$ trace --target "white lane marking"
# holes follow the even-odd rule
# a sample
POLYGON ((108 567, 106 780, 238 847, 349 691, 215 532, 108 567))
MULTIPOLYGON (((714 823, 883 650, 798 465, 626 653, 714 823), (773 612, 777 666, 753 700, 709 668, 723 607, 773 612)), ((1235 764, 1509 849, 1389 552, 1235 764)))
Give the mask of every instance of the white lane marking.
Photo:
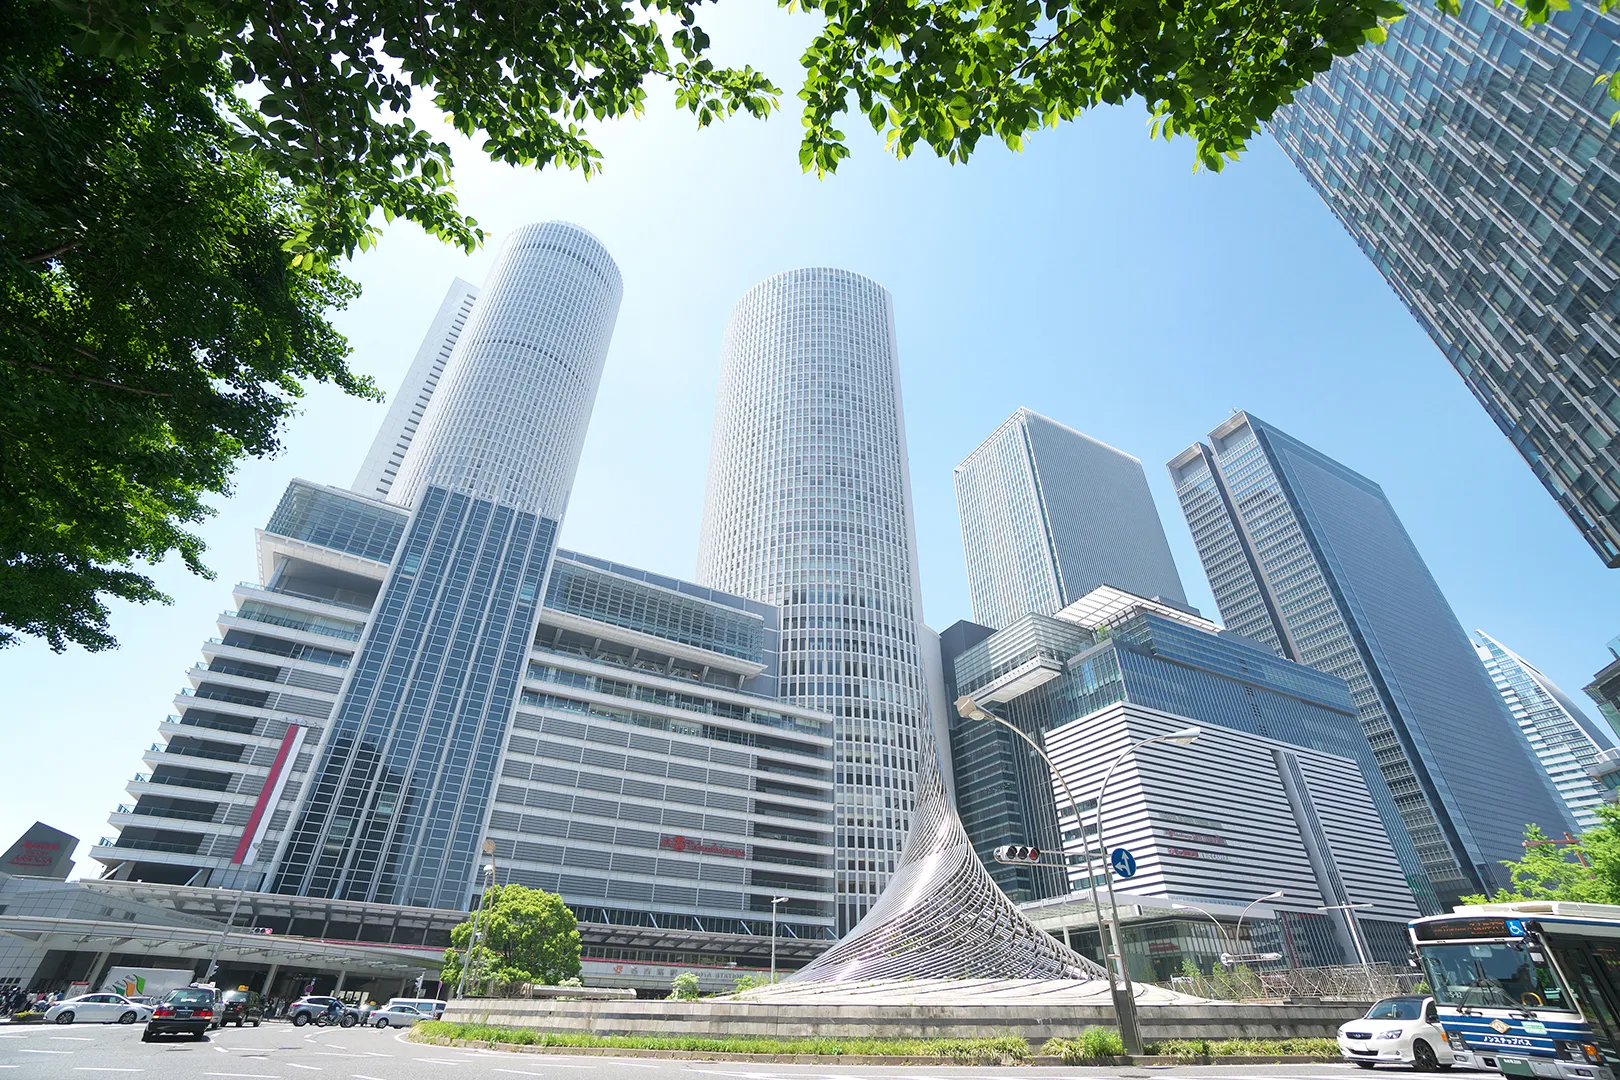
POLYGON ((24 1053, 43 1054, 71 1054, 75 1051, 64 1050, 30 1049, 24 1048, 16 1052, 24 1053))
POLYGON ((85 1037, 51 1036, 50 1039, 57 1041, 81 1041, 90 1042, 95 1041, 91 1038, 85 1037))
POLYGON ((286 1062, 285 1065, 306 1070, 315 1071, 322 1071, 322 1067, 305 1065, 296 1063, 286 1062))
POLYGON ((394 1055, 372 1051, 367 1051, 364 1053, 368 1056, 379 1057, 391 1057, 394 1055))
POLYGON ((135 1068, 93 1067, 76 1067, 74 1071, 110 1072, 127 1073, 136 1073, 143 1072, 145 1069, 135 1068))
POLYGON ((415 1060, 419 1061, 450 1065, 459 1065, 461 1062, 450 1060, 426 1058, 416 1058, 415 1060))
POLYGON ((373 1077, 362 1074, 351 1074, 354 1078, 354 1080, 382 1080, 382 1078, 373 1077))
POLYGON ((229 1052, 224 1046, 214 1045, 212 1048, 217 1052, 225 1053, 229 1052))
POLYGON ((203 1073, 204 1076, 238 1078, 251 1078, 251 1080, 280 1080, 279 1074, 246 1074, 213 1072, 203 1073))
MULTIPOLYGON (((658 1065, 650 1064, 642 1062, 616 1058, 609 1058, 616 1064, 629 1067, 651 1068, 655 1069, 663 1067, 658 1065)), ((848 1078, 840 1078, 840 1080, 848 1080, 848 1078)))

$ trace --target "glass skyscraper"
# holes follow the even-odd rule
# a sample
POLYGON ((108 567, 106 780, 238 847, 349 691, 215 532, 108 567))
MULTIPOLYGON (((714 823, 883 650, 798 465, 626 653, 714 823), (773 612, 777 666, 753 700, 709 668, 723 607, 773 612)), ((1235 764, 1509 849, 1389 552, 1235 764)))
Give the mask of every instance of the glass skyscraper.
POLYGON ((820 268, 785 272, 754 287, 737 305, 726 328, 698 564, 698 582, 782 608, 782 698, 836 717, 839 932, 854 926, 882 892, 900 855, 915 803, 919 756, 929 706, 919 632, 922 622, 915 535, 891 297, 879 284, 848 271, 820 268))
POLYGON ((954 477, 975 623, 1003 629, 1029 613, 1049 615, 1104 584, 1185 607, 1186 599, 1140 460, 1022 407, 956 467, 954 477))
POLYGON ((563 512, 567 503, 620 301, 621 279, 612 258, 594 237, 573 225, 550 223, 522 228, 507 241, 449 359, 444 380, 388 491, 389 501, 412 510, 346 681, 271 884, 274 892, 433 907, 460 907, 470 893, 499 762, 516 707, 563 512))
POLYGON ((1431 336, 1485 409, 1609 567, 1620 566, 1620 261, 1615 242, 1620 220, 1620 148, 1608 120, 1616 106, 1593 79, 1620 66, 1620 17, 1579 2, 1533 30, 1520 26, 1518 7, 1462 0, 1460 16, 1446 17, 1431 2, 1408 5, 1406 16, 1388 27, 1387 42, 1339 59, 1272 119, 1271 129, 1280 144, 1431 336))
POLYGON ((1431 883, 1443 904, 1507 884, 1503 860, 1521 858, 1523 828, 1533 822, 1555 836, 1573 824, 1470 646, 1469 641, 1379 485, 1250 415, 1239 412, 1168 465, 1225 625, 1289 659, 1345 680, 1361 723, 1431 883))
POLYGON ((1591 808, 1606 802, 1607 789, 1592 778, 1591 772, 1603 751, 1616 749, 1611 735, 1605 735, 1603 726, 1594 723, 1544 673, 1482 631, 1476 630, 1473 635, 1475 650, 1541 764, 1578 825, 1585 830, 1599 823, 1591 808))

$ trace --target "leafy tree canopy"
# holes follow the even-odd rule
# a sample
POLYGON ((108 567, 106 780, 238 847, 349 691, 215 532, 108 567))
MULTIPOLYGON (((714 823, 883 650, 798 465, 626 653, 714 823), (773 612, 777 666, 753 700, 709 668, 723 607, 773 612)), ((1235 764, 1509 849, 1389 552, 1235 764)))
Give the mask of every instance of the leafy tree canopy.
POLYGON ((92 651, 112 646, 103 594, 138 602, 165 599, 151 580, 130 567, 174 553, 201 574, 202 541, 188 527, 208 515, 205 496, 227 492, 232 466, 243 454, 270 455, 307 379, 334 383, 352 394, 376 395, 371 384, 345 367, 346 345, 324 314, 354 296, 354 285, 330 268, 291 266, 284 248, 298 233, 299 210, 291 187, 241 149, 218 107, 235 93, 226 68, 186 48, 118 63, 67 49, 68 21, 49 6, 0 0, 0 647, 34 634, 59 651, 70 641, 92 651))
POLYGON ((1528 900, 1545 900, 1613 904, 1620 904, 1620 807, 1611 804, 1595 808, 1600 824, 1583 833, 1577 842, 1552 844, 1539 827, 1530 825, 1525 834, 1527 844, 1524 859, 1502 863, 1511 872, 1512 888, 1499 890, 1492 898, 1479 895, 1462 898, 1466 904, 1505 903, 1528 900))
MULTIPOLYGON (((581 944, 576 918, 558 895, 513 884, 489 887, 477 917, 478 939, 473 951, 468 981, 483 985, 489 983, 525 983, 556 984, 579 977, 581 944)), ((463 960, 472 937, 475 919, 471 917, 451 930, 451 949, 446 950, 442 980, 447 986, 460 984, 463 960)))

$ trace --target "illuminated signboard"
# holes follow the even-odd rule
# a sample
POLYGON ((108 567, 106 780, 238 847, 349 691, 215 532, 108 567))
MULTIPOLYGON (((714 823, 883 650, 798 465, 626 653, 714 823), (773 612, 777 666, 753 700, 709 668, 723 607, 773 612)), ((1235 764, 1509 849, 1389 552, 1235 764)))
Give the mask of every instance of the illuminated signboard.
POLYGON ((1415 937, 1419 940, 1438 941, 1464 939, 1480 939, 1503 938, 1522 936, 1522 928, 1518 934, 1511 933, 1504 918, 1468 918, 1419 923, 1414 928, 1415 937))

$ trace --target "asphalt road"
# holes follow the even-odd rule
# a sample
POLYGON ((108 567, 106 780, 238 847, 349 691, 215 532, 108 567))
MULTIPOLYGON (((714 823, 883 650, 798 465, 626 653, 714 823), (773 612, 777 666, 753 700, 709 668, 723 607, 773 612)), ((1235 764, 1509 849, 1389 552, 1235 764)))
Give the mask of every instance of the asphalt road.
MULTIPOLYGON (((140 1042, 141 1026, 75 1024, 66 1026, 0 1025, 0 1077, 105 1080, 127 1076, 166 1080, 511 1080, 535 1076, 551 1080, 881 1080, 904 1077, 908 1080, 1057 1080, 1068 1078, 1200 1076, 1215 1080, 1347 1080, 1362 1075, 1350 1065, 1312 1065, 1094 1069, 1058 1067, 1018 1067, 759 1065, 749 1063, 527 1054, 442 1048, 406 1042, 401 1030, 296 1028, 280 1023, 212 1032, 204 1043, 181 1038, 148 1044, 140 1042)), ((1404 1080, 1410 1069, 1379 1069, 1404 1080)))

